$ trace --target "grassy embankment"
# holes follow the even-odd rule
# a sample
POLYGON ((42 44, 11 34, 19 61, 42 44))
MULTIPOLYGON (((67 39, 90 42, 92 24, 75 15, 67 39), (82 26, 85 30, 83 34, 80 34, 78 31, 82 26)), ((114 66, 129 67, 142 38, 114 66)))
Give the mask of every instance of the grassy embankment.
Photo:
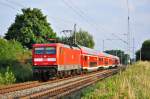
POLYGON ((31 60, 31 51, 28 50, 24 48, 23 47, 20 43, 13 40, 12 41, 8 41, 4 39, 0 39, 0 85, 4 85, 18 82, 22 82, 27 81, 32 79, 32 72, 31 65, 32 67, 31 63, 30 58, 31 60))
POLYGON ((150 62, 138 62, 133 65, 129 66, 124 72, 120 72, 120 73, 110 78, 106 78, 106 79, 97 83, 97 84, 90 87, 89 87, 83 91, 83 95, 82 99, 150 99, 150 62))

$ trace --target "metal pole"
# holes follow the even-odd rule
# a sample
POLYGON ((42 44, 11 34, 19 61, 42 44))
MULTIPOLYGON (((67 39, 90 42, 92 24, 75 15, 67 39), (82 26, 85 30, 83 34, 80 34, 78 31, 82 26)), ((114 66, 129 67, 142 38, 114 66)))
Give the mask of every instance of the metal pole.
POLYGON ((70 46, 70 42, 71 42, 68 36, 67 37, 68 32, 70 35, 72 32, 72 30, 63 30, 62 33, 66 36, 67 40, 66 44, 67 42, 70 46))
POLYGON ((103 53, 105 49, 104 46, 104 39, 103 41, 103 53))
POLYGON ((116 51, 116 57, 117 55, 117 49, 116 51))
POLYGON ((122 51, 121 54, 121 62, 120 62, 122 65, 122 51))
MULTIPOLYGON (((127 0, 128 16, 127 18, 128 18, 128 24, 127 27, 129 27, 127 28, 127 42, 128 42, 127 51, 128 51, 129 59, 127 58, 127 60, 129 61, 130 58, 130 16, 129 16, 129 3, 128 0, 127 0)), ((130 63, 130 62, 129 62, 130 63)))
POLYGON ((135 54, 134 56, 135 52, 134 49, 135 45, 135 41, 133 37, 133 61, 135 61, 135 54))
POLYGON ((142 51, 142 47, 140 50, 140 60, 141 62, 142 53, 141 55, 142 51))
POLYGON ((76 24, 74 24, 74 44, 76 44, 76 24))

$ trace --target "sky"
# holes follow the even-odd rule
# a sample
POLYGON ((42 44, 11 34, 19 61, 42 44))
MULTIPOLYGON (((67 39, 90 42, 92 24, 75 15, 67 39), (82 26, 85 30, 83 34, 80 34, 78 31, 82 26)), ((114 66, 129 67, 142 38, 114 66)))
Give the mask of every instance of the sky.
MULTIPOLYGON (((21 9, 30 7, 31 8, 39 8, 47 17, 47 19, 53 29, 59 36, 64 35, 60 32, 63 30, 69 29, 73 29, 74 24, 77 24, 77 30, 81 29, 89 32, 93 36, 95 43, 95 49, 102 51, 103 49, 103 39, 104 41, 104 49, 106 50, 115 49, 119 49, 123 50, 127 52, 127 45, 122 41, 127 41, 127 36, 128 30, 127 19, 128 13, 127 0, 0 0, 0 36, 4 36, 10 26, 14 21, 16 15, 21 13, 21 9)), ((130 49, 131 47, 130 53, 132 56, 133 48, 133 37, 134 39, 134 47, 135 51, 139 49, 140 49, 141 46, 144 40, 150 39, 150 0, 128 0, 129 4, 130 27, 130 49)))

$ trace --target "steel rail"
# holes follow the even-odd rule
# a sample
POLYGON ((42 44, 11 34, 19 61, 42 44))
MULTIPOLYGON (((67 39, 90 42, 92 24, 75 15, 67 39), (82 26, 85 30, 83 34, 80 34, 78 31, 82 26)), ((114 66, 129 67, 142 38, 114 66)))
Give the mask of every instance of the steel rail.
POLYGON ((0 87, 0 94, 2 94, 14 91, 22 89, 29 88, 30 85, 37 84, 39 82, 37 81, 30 81, 32 82, 27 82, 15 84, 10 85, 6 86, 4 86, 0 87))
POLYGON ((104 72, 100 72, 89 75, 87 75, 83 77, 80 79, 70 82, 60 85, 59 85, 56 87, 45 90, 35 93, 25 96, 21 97, 18 98, 25 99, 35 99, 47 96, 51 98, 57 98, 69 93, 80 89, 84 87, 94 83, 99 80, 103 79, 112 75, 118 72, 120 70, 118 69, 111 69, 113 70, 108 70, 104 72))

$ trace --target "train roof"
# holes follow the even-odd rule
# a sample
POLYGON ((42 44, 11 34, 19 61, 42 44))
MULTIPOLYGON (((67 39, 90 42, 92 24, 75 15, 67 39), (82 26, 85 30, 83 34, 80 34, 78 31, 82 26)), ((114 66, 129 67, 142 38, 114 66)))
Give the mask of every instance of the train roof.
POLYGON ((117 56, 106 53, 104 53, 104 56, 114 58, 119 59, 119 57, 117 56))
POLYGON ((37 43, 39 44, 34 44, 31 46, 35 47, 48 46, 55 46, 59 43, 49 43, 45 44, 47 43, 43 44, 37 43))
POLYGON ((58 46, 70 47, 70 46, 65 44, 59 43, 48 43, 42 44, 38 43, 40 44, 33 44, 33 47, 38 47, 45 46, 43 47, 48 46, 57 46, 60 45, 58 46))
POLYGON ((110 55, 111 54, 105 53, 104 52, 104 56, 109 57, 110 55))
POLYGON ((102 52, 100 52, 99 55, 100 57, 104 57, 106 55, 102 52))
POLYGON ((53 46, 60 46, 68 48, 79 49, 78 47, 75 47, 64 44, 60 43, 47 43, 43 44, 33 44, 33 47, 40 47, 53 46))
POLYGON ((89 48, 83 46, 79 46, 83 54, 95 55, 99 56, 99 51, 89 48))

